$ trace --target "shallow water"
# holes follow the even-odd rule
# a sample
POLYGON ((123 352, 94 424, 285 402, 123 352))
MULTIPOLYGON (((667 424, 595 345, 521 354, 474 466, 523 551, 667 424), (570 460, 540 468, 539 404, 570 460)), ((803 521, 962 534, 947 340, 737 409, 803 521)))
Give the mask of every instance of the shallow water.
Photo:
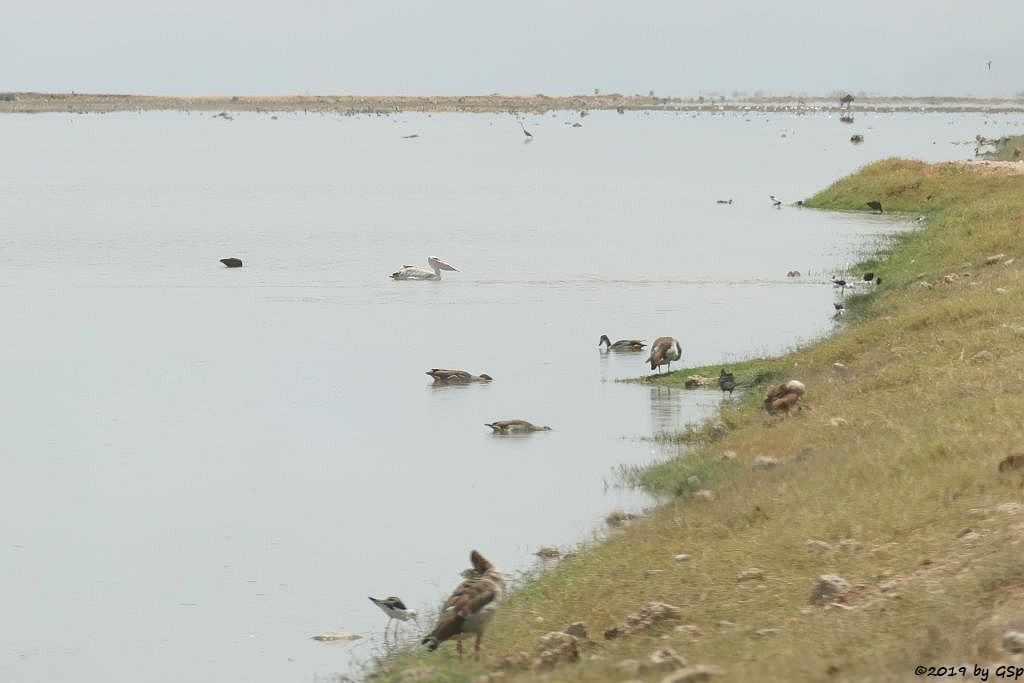
POLYGON ((0 449, 0 601, 0 679, 12 681, 310 681, 353 670, 379 650, 385 617, 365 597, 400 594, 412 608, 431 609, 454 586, 475 547, 509 572, 530 568, 540 545, 569 546, 592 537, 608 510, 649 505, 646 495, 614 486, 616 466, 647 463, 666 454, 645 437, 703 418, 722 400, 718 391, 679 392, 613 381, 646 373, 643 354, 600 354, 596 339, 679 337, 688 366, 780 351, 828 332, 835 294, 827 279, 905 223, 892 218, 770 207, 769 193, 792 203, 873 159, 898 155, 934 160, 968 157, 976 132, 993 137, 1019 128, 1021 115, 863 114, 852 127, 828 116, 560 113, 526 118, 535 139, 526 145, 516 120, 502 115, 400 115, 379 118, 238 114, 232 122, 197 114, 3 116, 0 131, 7 161, 0 176, 0 302, 5 318, 0 408, 7 419, 0 449), (432 254, 460 268, 440 282, 393 282, 385 276, 405 263, 424 264, 432 254), (425 370, 450 366, 494 375, 492 384, 433 388, 425 370), (520 417, 554 428, 522 438, 493 437, 483 422, 520 417), (308 638, 329 629, 364 634, 353 646, 329 647, 308 638), (247 267, 228 271, 217 261, 240 256, 247 267), (848 143, 853 131, 866 135, 863 146, 848 143))

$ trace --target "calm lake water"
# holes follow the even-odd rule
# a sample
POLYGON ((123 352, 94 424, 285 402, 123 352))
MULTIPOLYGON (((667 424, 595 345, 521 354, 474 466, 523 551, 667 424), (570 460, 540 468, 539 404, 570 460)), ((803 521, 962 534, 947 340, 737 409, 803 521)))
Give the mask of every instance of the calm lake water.
POLYGON ((231 121, 200 114, 37 115, 0 117, 0 303, 3 313, 0 467, 0 680, 16 682, 318 681, 353 671, 382 649, 383 616, 366 597, 400 594, 412 608, 433 609, 455 584, 473 547, 510 572, 529 569, 540 545, 570 546, 594 537, 610 509, 649 506, 646 495, 615 486, 615 468, 667 456, 645 437, 704 418, 722 400, 718 391, 675 392, 613 381, 645 374, 644 354, 599 354, 597 339, 678 337, 687 364, 719 363, 782 350, 830 331, 835 293, 828 278, 905 223, 890 218, 771 207, 769 193, 793 203, 874 159, 895 155, 937 160, 971 157, 976 133, 994 137, 1020 128, 1020 114, 861 114, 851 127, 830 116, 563 113, 525 117, 535 140, 527 145, 517 121, 507 114, 362 117, 239 114, 231 121), (393 282, 386 275, 435 254, 461 269, 439 282, 393 282), (424 371, 448 366, 492 374, 492 384, 434 389, 424 371), (554 427, 526 438, 493 437, 483 422, 518 417, 554 427), (365 636, 349 646, 326 646, 308 637, 329 630, 348 630, 365 636), (217 260, 231 255, 247 267, 228 271, 217 260))

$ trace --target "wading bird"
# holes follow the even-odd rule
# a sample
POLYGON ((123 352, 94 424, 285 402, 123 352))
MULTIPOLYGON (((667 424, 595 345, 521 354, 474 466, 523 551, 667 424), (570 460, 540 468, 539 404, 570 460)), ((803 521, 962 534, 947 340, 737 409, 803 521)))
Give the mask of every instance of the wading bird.
POLYGON ((646 362, 650 363, 652 371, 658 369, 663 365, 668 365, 667 371, 671 373, 671 361, 678 361, 681 357, 681 349, 679 343, 675 338, 669 337, 660 337, 655 340, 651 348, 650 355, 646 362))
POLYGON ((383 611, 390 618, 385 627, 385 640, 387 637, 388 629, 393 620, 395 623, 395 638, 397 638, 399 622, 411 619, 416 620, 418 614, 413 610, 408 609, 398 597, 392 596, 382 599, 378 599, 371 596, 368 598, 383 611))
POLYGON ((774 195, 770 195, 770 198, 772 202, 773 207, 779 209, 777 208, 781 208, 782 202, 781 200, 777 199, 774 195))
POLYGON ((533 139, 533 135, 526 128, 524 123, 520 120, 519 122, 520 122, 522 129, 526 137, 526 141, 531 141, 533 139))
POLYGON ((880 214, 883 213, 882 204, 877 200, 871 200, 866 202, 866 205, 870 207, 872 210, 876 211, 880 214))
POLYGON ((723 393, 727 391, 731 397, 733 391, 737 385, 733 373, 726 372, 724 368, 720 369, 719 386, 723 393))
POLYGON ((462 657, 462 639, 476 635, 474 651, 475 659, 479 661, 481 641, 485 628, 495 615, 505 590, 504 578, 501 571, 474 549, 469 557, 474 568, 469 577, 458 586, 442 606, 440 615, 432 632, 420 641, 433 653, 443 641, 456 639, 458 655, 462 657))
POLYGON ((840 106, 849 108, 855 98, 850 94, 846 94, 840 98, 840 106))
POLYGON ((428 270, 420 267, 409 265, 405 265, 398 271, 389 276, 395 280, 441 280, 441 270, 459 272, 456 268, 435 257, 429 257, 427 261, 432 270, 428 270))

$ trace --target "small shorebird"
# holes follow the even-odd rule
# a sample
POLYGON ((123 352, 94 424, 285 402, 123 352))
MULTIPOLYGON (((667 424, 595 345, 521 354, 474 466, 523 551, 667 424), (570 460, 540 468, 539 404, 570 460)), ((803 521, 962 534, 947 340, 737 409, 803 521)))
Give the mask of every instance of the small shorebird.
POLYGON ((607 345, 606 350, 617 351, 642 351, 646 344, 639 340, 619 340, 612 343, 607 335, 601 335, 599 342, 599 347, 603 345, 607 345))
POLYGON ((845 289, 848 285, 846 280, 836 278, 836 276, 832 276, 832 280, 831 281, 834 286, 840 287, 842 292, 845 292, 845 289))
POLYGON ((733 373, 726 372, 724 368, 720 369, 719 385, 724 395, 724 392, 728 391, 731 398, 731 396, 733 391, 737 385, 733 373))
POLYGON ((866 205, 870 207, 872 210, 876 211, 880 214, 883 213, 882 204, 877 200, 866 201, 866 205))
POLYGON ((395 637, 397 638, 399 622, 411 619, 416 620, 417 614, 414 610, 408 609, 398 597, 392 596, 382 599, 378 599, 371 596, 368 598, 383 611, 390 618, 385 627, 385 639, 387 638, 388 628, 393 620, 395 623, 395 637))
POLYGON ((846 106, 848 108, 855 98, 850 94, 846 94, 840 98, 840 107, 846 106))
POLYGON ((781 208, 782 202, 781 200, 777 199, 774 195, 770 195, 770 198, 772 202, 773 207, 778 209, 781 208))
POLYGON ((433 378, 435 383, 454 384, 462 384, 476 382, 488 382, 494 380, 490 375, 483 373, 479 375, 475 375, 463 370, 455 370, 434 368, 425 373, 433 378))
POLYGON ((527 141, 531 141, 533 137, 532 133, 529 132, 526 128, 524 123, 520 120, 519 119, 520 124, 525 135, 527 141))
POLYGON ((679 343, 675 338, 669 337, 660 337, 655 340, 651 348, 650 355, 646 362, 649 362, 652 370, 660 369, 662 365, 668 365, 668 372, 671 372, 671 362, 681 359, 681 349, 679 343))
POLYGON ((550 431, 552 427, 535 425, 527 421, 519 419, 513 419, 511 420, 499 420, 492 423, 485 423, 485 426, 492 428, 494 434, 501 434, 503 435, 521 433, 530 433, 536 431, 550 431))
POLYGON ((230 258, 219 259, 221 263, 228 268, 238 268, 243 266, 243 262, 237 258, 232 257, 230 258))
POLYGON ((430 270, 415 266, 409 265, 403 265, 401 269, 390 275, 393 280, 441 280, 441 270, 458 272, 458 269, 435 257, 429 257, 427 260, 430 270))
POLYGON ((471 575, 459 585, 444 603, 438 620, 432 632, 420 641, 432 652, 443 642, 450 639, 456 639, 458 655, 462 657, 462 639, 476 634, 474 653, 478 662, 482 636, 486 627, 496 614, 499 602, 504 595, 505 587, 503 573, 474 549, 469 557, 473 566, 471 575))
POLYGON ((720 200, 722 199, 716 200, 717 205, 718 204, 726 204, 730 205, 733 203, 733 199, 729 198, 731 199, 725 200, 720 200))

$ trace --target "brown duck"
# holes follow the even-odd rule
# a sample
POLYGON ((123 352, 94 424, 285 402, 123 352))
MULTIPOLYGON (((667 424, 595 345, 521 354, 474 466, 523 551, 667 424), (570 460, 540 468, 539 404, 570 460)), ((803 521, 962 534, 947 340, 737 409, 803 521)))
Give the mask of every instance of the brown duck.
POLYGON ((483 373, 479 375, 473 375, 466 371, 462 370, 442 369, 435 368, 425 373, 433 378, 435 383, 459 384, 477 382, 489 382, 493 379, 490 375, 483 373))
POLYGON ((527 421, 518 419, 511 420, 501 420, 485 424, 493 430, 495 434, 504 434, 527 433, 538 431, 549 431, 552 427, 535 425, 527 421))
POLYGON ((599 342, 599 347, 605 344, 606 350, 617 351, 642 351, 646 344, 639 340, 629 340, 623 339, 612 343, 610 339, 607 335, 601 335, 599 342))

